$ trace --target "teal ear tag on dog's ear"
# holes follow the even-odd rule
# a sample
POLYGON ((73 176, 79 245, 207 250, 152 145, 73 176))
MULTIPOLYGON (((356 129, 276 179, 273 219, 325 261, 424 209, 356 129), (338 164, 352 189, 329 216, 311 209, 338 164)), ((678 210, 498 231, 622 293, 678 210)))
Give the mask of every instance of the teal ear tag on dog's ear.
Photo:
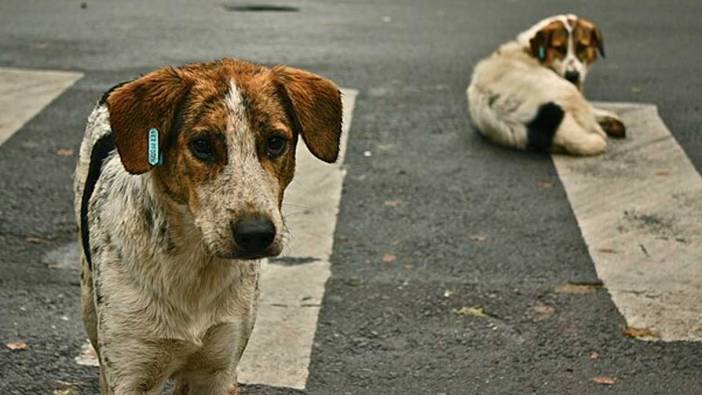
POLYGON ((159 145, 159 131, 155 128, 150 128, 148 136, 148 163, 152 166, 158 166, 162 164, 162 157, 159 145))
POLYGON ((545 47, 541 46, 538 49, 538 59, 542 61, 545 60, 546 54, 546 52, 545 47))

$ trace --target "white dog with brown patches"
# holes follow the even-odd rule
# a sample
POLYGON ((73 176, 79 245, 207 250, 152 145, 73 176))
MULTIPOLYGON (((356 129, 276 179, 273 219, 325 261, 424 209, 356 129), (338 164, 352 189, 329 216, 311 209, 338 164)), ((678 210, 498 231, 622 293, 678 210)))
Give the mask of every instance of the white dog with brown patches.
POLYGON ((254 325, 258 296, 259 258, 280 254, 283 243, 283 220, 280 209, 285 189, 294 176, 296 142, 300 136, 314 155, 325 162, 335 162, 339 151, 342 113, 339 89, 330 81, 304 71, 286 67, 269 68, 231 59, 158 70, 112 89, 104 95, 90 116, 81 147, 74 185, 76 214, 83 248, 81 282, 83 320, 90 339, 99 356, 102 394, 159 394, 167 378, 177 379, 175 394, 217 394, 236 393, 236 367, 254 325))
POLYGON ((625 127, 616 114, 593 107, 583 95, 582 88, 588 72, 599 55, 604 56, 604 46, 602 33, 593 23, 585 19, 570 14, 548 17, 517 36, 516 40, 506 43, 476 66, 467 92, 470 115, 474 124, 482 134, 496 143, 521 149, 547 150, 578 155, 598 155, 606 149, 608 135, 619 138, 625 137, 625 127))

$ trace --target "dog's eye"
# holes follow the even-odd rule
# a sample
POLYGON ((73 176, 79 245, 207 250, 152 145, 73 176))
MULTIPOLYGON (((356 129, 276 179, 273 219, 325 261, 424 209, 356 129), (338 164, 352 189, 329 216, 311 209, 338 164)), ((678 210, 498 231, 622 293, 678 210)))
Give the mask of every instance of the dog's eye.
POLYGON ((272 136, 267 140, 266 145, 266 150, 268 155, 272 158, 276 158, 283 154, 287 146, 287 141, 285 138, 278 136, 272 136))
POLYGON ((198 159, 204 162, 210 163, 215 160, 215 153, 211 144, 209 140, 201 137, 191 139, 189 143, 189 148, 193 155, 198 159))

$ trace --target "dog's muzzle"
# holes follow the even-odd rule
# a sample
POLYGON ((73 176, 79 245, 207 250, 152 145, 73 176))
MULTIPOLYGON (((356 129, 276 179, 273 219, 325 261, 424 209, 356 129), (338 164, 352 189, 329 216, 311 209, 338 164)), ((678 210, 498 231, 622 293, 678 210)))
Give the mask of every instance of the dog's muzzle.
POLYGON ((564 78, 568 81, 572 83, 577 86, 579 84, 579 80, 580 74, 578 71, 566 71, 564 78))
POLYGON ((270 219, 257 217, 250 217, 241 219, 231 225, 234 238, 239 249, 239 254, 244 258, 254 259, 269 255, 267 251, 275 239, 276 233, 275 225, 270 219))

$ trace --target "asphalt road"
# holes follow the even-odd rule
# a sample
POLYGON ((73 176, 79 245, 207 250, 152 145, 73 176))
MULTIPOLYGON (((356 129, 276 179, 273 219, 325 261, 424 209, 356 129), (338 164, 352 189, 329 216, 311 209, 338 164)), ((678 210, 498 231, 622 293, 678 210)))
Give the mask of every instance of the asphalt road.
MULTIPOLYGON (((681 342, 651 343, 623 337, 624 321, 603 287, 581 295, 554 291, 566 283, 598 284, 598 278, 550 156, 505 150, 486 143, 472 131, 467 118, 465 92, 473 63, 542 17, 568 10, 594 20, 604 32, 607 58, 596 64, 587 84, 587 96, 599 100, 653 103, 699 172, 702 167, 702 113, 698 96, 702 84, 700 40, 702 4, 696 0, 671 2, 633 0, 560 2, 498 0, 489 2, 445 1, 280 1, 300 9, 296 12, 230 12, 233 2, 143 1, 106 2, 54 1, 0 1, 0 66, 79 71, 86 75, 0 147, 0 341, 26 340, 31 348, 17 353, 0 346, 0 394, 42 394, 73 381, 83 393, 93 393, 98 383, 94 369, 76 365, 73 360, 85 338, 79 318, 77 273, 46 268, 43 255, 75 239, 70 178, 76 157, 55 155, 57 148, 77 148, 92 104, 108 86, 156 67, 228 56, 269 64, 285 63, 324 74, 344 86, 358 90, 346 161, 347 172, 331 261, 332 271, 320 314, 306 391, 313 394, 608 393, 660 393, 693 394, 702 392, 702 344, 681 342), (455 314, 465 306, 482 306, 488 317, 455 314), (594 376, 608 376, 617 382, 610 386, 592 382, 594 376), (398 258, 384 263, 385 253, 398 258)), ((251 385, 245 393, 295 393, 291 390, 251 385)))

